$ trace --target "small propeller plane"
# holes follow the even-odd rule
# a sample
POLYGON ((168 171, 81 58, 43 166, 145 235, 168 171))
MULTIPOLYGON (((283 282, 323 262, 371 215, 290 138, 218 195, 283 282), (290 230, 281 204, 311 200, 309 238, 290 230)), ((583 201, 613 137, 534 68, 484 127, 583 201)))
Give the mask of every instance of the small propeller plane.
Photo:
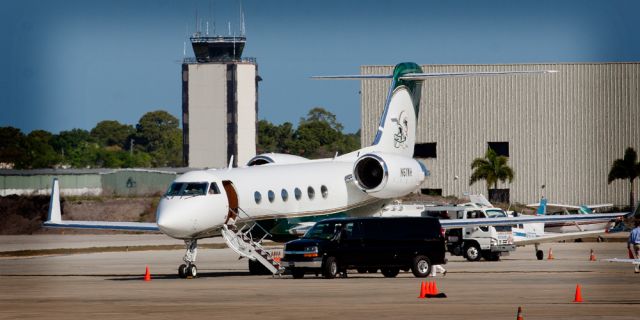
MULTIPOLYGON (((333 158, 312 160, 293 155, 281 154, 257 155, 243 167, 190 171, 176 178, 161 199, 156 212, 156 223, 87 221, 62 220, 58 180, 53 183, 49 217, 43 226, 63 228, 88 228, 145 231, 159 231, 173 238, 185 240, 186 252, 178 271, 180 277, 196 276, 197 241, 204 238, 222 236, 229 247, 241 256, 248 258, 250 272, 258 262, 274 274, 280 272, 280 266, 260 244, 262 239, 252 237, 257 221, 280 218, 292 218, 338 214, 353 216, 364 216, 377 214, 391 200, 405 195, 417 189, 430 173, 424 164, 412 158, 422 82, 430 78, 552 73, 556 71, 516 71, 480 72, 425 73, 416 63, 401 63, 395 66, 392 74, 314 77, 316 79, 384 79, 391 80, 387 98, 373 145, 333 158)), ((576 216, 524 218, 539 221, 559 220, 568 221, 576 216)), ((613 215, 590 218, 611 219, 613 215)), ((496 218, 492 223, 507 223, 496 218)), ((488 225, 484 218, 480 225, 488 225)), ((475 222, 466 220, 467 225, 475 222)))

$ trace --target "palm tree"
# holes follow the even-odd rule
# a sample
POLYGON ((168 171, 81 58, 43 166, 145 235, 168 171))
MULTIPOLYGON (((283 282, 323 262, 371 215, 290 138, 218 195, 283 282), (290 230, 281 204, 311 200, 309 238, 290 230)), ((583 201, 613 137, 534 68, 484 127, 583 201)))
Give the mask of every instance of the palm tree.
POLYGON ((610 171, 608 175, 608 184, 618 179, 628 179, 630 186, 630 193, 629 197, 630 201, 630 208, 633 209, 634 203, 634 181, 640 174, 640 164, 637 160, 637 153, 633 148, 629 147, 625 151, 623 159, 616 159, 613 163, 611 167, 610 171))
POLYGON ((496 190, 498 181, 504 182, 507 180, 511 183, 514 177, 514 170, 507 165, 508 158, 504 156, 499 156, 493 149, 488 148, 485 154, 484 158, 478 158, 474 159, 471 165, 472 173, 469 186, 480 180, 486 180, 488 194, 492 184, 496 190))

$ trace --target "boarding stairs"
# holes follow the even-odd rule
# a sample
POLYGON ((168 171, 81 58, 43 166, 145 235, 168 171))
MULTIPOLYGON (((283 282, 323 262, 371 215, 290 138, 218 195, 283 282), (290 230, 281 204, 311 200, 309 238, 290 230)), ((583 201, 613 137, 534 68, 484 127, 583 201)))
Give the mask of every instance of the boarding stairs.
MULTIPOLYGON (((248 220, 252 222, 243 224, 241 228, 237 229, 234 220, 231 225, 223 224, 221 232, 227 246, 242 257, 248 258, 253 261, 258 261, 274 275, 280 275, 284 270, 280 263, 276 261, 269 251, 264 248, 261 244, 265 238, 272 235, 256 222, 252 220, 248 220), (257 226, 265 234, 259 239, 254 239, 252 232, 257 226)), ((248 217, 248 214, 239 208, 237 213, 243 213, 244 216, 248 217)), ((237 220, 243 220, 236 214, 237 220)))

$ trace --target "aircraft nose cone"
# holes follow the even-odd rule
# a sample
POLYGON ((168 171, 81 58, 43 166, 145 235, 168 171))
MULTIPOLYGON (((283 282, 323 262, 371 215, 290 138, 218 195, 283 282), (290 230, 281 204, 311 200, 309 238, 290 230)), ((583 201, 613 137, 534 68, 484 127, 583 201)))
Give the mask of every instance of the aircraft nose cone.
POLYGON ((186 230, 185 231, 184 221, 180 215, 180 210, 176 210, 176 206, 166 202, 162 200, 158 207, 157 212, 157 224, 160 230, 164 233, 169 236, 178 238, 183 236, 186 230))

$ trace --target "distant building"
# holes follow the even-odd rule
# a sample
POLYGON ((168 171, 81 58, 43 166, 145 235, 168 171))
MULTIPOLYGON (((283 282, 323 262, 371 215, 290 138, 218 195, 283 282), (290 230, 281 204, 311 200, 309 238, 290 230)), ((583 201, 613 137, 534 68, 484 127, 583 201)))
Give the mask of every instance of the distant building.
POLYGON ((195 58, 186 58, 182 65, 182 98, 183 152, 185 165, 194 168, 217 168, 226 166, 233 155, 234 165, 245 163, 256 154, 256 136, 258 83, 259 79, 257 65, 255 58, 241 58, 246 40, 245 36, 206 36, 197 31, 190 39, 195 54, 195 58))
MULTIPOLYGON (((511 202, 528 203, 537 202, 543 194, 551 202, 573 204, 601 203, 628 204, 629 182, 620 180, 607 185, 607 176, 612 162, 623 155, 628 146, 640 151, 640 63, 563 63, 555 64, 445 65, 424 65, 423 72, 485 71, 554 69, 560 72, 555 74, 484 77, 440 78, 424 81, 417 130, 415 156, 426 164, 431 173, 421 187, 424 193, 461 196, 464 192, 487 193, 486 184, 482 182, 469 186, 472 159, 483 156, 488 147, 509 157, 509 165, 516 171, 513 183, 498 183, 498 187, 511 202)), ((361 143, 369 146, 377 130, 389 83, 382 80, 363 80, 361 87, 361 143)), ((390 73, 394 66, 362 66, 362 74, 390 73)))

